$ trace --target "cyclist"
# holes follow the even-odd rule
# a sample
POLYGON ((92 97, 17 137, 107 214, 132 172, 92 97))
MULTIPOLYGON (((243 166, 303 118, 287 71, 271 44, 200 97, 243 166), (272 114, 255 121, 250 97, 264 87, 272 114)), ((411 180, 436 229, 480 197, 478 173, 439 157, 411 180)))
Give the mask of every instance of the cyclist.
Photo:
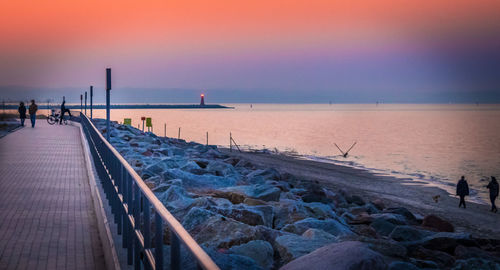
POLYGON ((61 109, 60 118, 59 124, 62 124, 63 118, 64 118, 64 114, 67 112, 71 118, 71 115, 72 117, 70 110, 65 107, 65 98, 63 95, 63 101, 61 105, 61 109))

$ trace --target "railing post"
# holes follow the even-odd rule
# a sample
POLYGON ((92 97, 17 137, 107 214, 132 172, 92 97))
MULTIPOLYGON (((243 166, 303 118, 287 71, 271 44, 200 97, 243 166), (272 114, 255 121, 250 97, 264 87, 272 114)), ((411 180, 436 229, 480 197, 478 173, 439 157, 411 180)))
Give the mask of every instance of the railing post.
POLYGON ((171 230, 170 232, 171 252, 171 257, 170 255, 171 262, 170 262, 172 270, 179 270, 180 268, 180 249, 179 240, 176 234, 171 230))
POLYGON ((128 236, 127 251, 127 260, 129 265, 132 265, 133 261, 133 241, 135 237, 135 233, 133 230, 132 224, 130 222, 129 216, 131 215, 133 202, 132 201, 132 185, 133 179, 130 177, 126 177, 128 178, 127 189, 127 201, 128 211, 127 218, 128 228, 128 232, 129 238, 128 236))
POLYGON ((163 269, 163 221, 160 215, 155 211, 155 270, 159 270, 163 269))
POLYGON ((139 232, 141 227, 140 212, 140 198, 141 192, 137 183, 135 181, 134 184, 134 209, 133 213, 134 219, 134 244, 135 242, 134 249, 134 267, 136 270, 140 270, 141 266, 140 265, 141 261, 140 260, 140 243, 135 232, 135 230, 139 230, 139 232))

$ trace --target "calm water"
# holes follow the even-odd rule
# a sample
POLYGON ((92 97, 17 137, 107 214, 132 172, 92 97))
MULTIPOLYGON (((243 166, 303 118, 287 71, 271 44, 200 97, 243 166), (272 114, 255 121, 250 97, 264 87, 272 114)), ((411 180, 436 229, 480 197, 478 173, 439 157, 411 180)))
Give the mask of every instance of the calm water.
MULTIPOLYGON (((154 130, 157 135, 164 136, 164 123, 167 123, 166 136, 178 137, 178 128, 181 127, 181 138, 191 141, 206 143, 206 132, 209 132, 209 144, 228 146, 230 131, 238 144, 255 149, 268 149, 289 152, 325 161, 365 168, 381 173, 421 180, 441 187, 452 192, 457 179, 463 174, 468 180, 477 199, 486 198, 486 179, 491 175, 500 176, 500 105, 391 105, 383 104, 378 106, 370 104, 361 105, 285 104, 254 104, 252 109, 249 104, 230 104, 236 108, 232 110, 112 110, 111 119, 122 122, 124 117, 131 118, 133 126, 141 125, 140 116, 152 117, 154 130), (334 143, 346 150, 353 142, 358 142, 346 159, 341 156, 334 143)), ((93 117, 105 117, 104 110, 96 110, 93 117)))

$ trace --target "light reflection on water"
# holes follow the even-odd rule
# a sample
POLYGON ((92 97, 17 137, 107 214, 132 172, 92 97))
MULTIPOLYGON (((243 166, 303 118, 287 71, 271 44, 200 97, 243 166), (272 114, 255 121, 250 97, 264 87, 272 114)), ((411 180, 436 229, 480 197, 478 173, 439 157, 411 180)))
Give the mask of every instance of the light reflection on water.
MULTIPOLYGON (((132 118, 133 127, 142 124, 140 116, 152 117, 155 134, 164 136, 164 124, 167 123, 167 136, 176 137, 181 126, 181 138, 202 143, 206 143, 206 131, 209 135, 209 144, 228 146, 230 131, 237 143, 255 149, 274 149, 356 167, 368 168, 376 172, 426 181, 438 185, 452 193, 456 182, 461 175, 465 175, 476 197, 486 198, 486 179, 491 175, 500 176, 500 105, 441 105, 375 104, 332 105, 324 104, 252 104, 228 104, 236 109, 196 110, 145 109, 129 110, 112 110, 111 118, 122 123, 124 118, 132 118), (355 140, 357 144, 346 159, 341 156, 334 143, 346 150, 355 140)), ((96 110, 93 116, 103 118, 105 114, 104 110, 96 110)))

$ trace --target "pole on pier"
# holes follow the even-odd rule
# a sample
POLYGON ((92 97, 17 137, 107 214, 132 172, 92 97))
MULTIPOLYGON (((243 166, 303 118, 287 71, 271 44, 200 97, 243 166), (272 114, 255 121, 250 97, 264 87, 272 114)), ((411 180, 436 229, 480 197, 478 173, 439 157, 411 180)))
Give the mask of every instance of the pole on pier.
POLYGON ((93 86, 90 86, 90 117, 92 121, 93 113, 93 86))
POLYGON ((166 122, 164 125, 164 137, 166 138, 167 137, 166 134, 166 122))
POLYGON ((208 147, 208 130, 206 133, 206 144, 208 147))
POLYGON ((111 80, 111 68, 107 68, 106 71, 106 138, 109 142, 110 136, 110 100, 111 80))
POLYGON ((87 115, 87 91, 85 91, 85 115, 87 115))
POLYGON ((80 111, 83 112, 83 96, 81 93, 80 98, 81 102, 81 106, 80 111))
POLYGON ((181 128, 179 126, 178 133, 178 139, 180 139, 181 128))
POLYGON ((142 128, 142 132, 144 132, 145 124, 146 117, 142 116, 144 117, 141 117, 141 119, 143 123, 142 128))

